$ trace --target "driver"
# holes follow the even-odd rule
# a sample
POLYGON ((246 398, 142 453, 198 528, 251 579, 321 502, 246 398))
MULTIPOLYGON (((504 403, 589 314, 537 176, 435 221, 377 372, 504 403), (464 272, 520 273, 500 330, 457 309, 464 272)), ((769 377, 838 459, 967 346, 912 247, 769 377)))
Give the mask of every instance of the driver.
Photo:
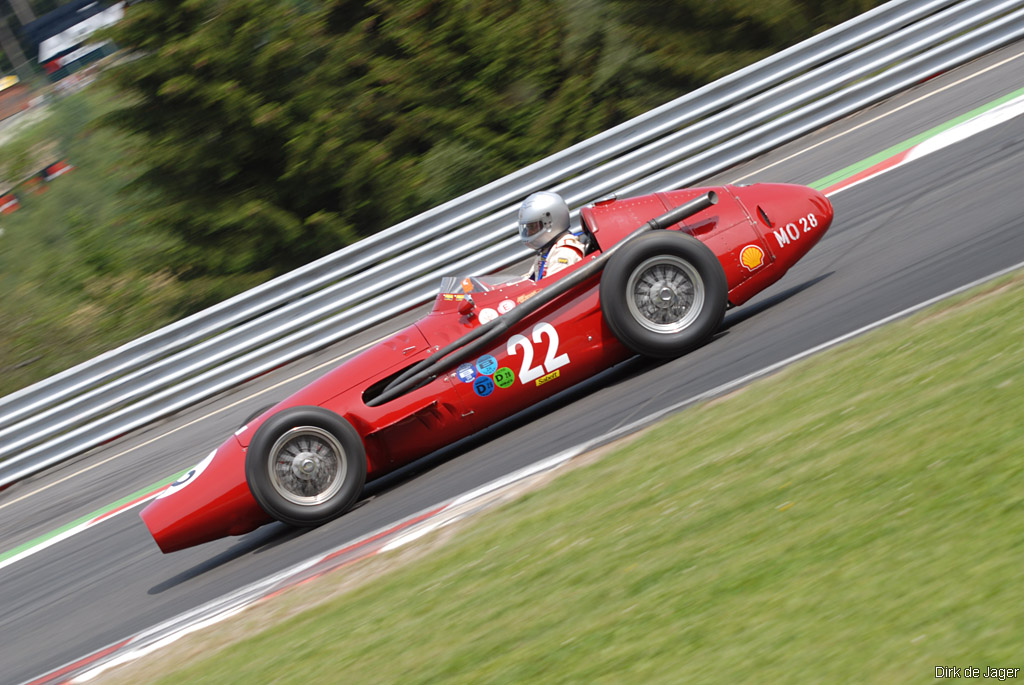
POLYGON ((570 233, 570 216, 567 204, 557 193, 542 191, 529 195, 520 207, 518 223, 520 237, 524 244, 537 251, 537 256, 528 277, 535 281, 542 279, 578 262, 584 257, 585 245, 580 239, 581 234, 570 233))

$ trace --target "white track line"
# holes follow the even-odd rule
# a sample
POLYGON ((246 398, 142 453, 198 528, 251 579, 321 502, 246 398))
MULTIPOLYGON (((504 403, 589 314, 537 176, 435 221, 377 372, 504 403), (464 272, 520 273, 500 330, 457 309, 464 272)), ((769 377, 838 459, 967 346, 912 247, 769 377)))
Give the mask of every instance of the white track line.
POLYGON ((732 183, 738 183, 800 156, 810 151, 841 138, 860 129, 875 123, 903 110, 962 84, 972 79, 1018 59, 1024 56, 1024 51, 1014 55, 944 86, 876 116, 834 135, 806 148, 801 149, 781 159, 735 179, 732 183))

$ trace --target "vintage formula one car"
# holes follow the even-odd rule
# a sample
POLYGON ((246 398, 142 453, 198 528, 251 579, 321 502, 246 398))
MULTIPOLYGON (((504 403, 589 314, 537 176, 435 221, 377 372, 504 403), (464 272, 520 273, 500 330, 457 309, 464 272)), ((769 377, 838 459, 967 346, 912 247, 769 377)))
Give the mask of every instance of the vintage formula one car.
POLYGON ((720 326, 727 306, 738 306, 783 276, 826 232, 834 218, 831 204, 820 192, 799 185, 757 184, 671 191, 633 198, 601 201, 581 209, 580 220, 588 248, 583 260, 549 277, 493 284, 482 278, 446 279, 430 313, 419 321, 347 361, 307 387, 251 418, 203 461, 172 484, 140 514, 162 551, 169 552, 226 536, 244 534, 275 519, 296 526, 316 526, 342 514, 356 502, 366 482, 469 435, 634 355, 676 357, 707 341, 720 326))

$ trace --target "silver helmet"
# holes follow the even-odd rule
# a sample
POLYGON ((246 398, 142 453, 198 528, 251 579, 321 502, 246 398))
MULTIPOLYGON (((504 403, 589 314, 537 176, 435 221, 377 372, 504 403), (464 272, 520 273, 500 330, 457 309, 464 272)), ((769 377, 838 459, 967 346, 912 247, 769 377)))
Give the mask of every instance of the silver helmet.
POLYGON ((557 193, 541 191, 532 194, 526 198, 519 210, 518 224, 520 237, 524 244, 535 250, 539 250, 556 239, 559 235, 568 230, 570 223, 570 216, 567 204, 557 193))

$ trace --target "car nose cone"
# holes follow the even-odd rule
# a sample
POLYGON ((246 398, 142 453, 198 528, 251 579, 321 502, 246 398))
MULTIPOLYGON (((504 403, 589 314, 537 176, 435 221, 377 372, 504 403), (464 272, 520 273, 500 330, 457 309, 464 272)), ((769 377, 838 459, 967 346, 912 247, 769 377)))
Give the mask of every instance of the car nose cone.
POLYGON ((809 196, 808 200, 814 213, 819 217, 820 228, 823 232, 829 228, 834 218, 834 210, 829 198, 819 191, 810 188, 806 188, 809 196))
POLYGON ((140 513, 140 517, 164 554, 227 536, 246 533, 271 520, 254 500, 244 478, 244 449, 232 438, 206 460, 190 472, 192 476, 184 477, 151 502, 140 513))

